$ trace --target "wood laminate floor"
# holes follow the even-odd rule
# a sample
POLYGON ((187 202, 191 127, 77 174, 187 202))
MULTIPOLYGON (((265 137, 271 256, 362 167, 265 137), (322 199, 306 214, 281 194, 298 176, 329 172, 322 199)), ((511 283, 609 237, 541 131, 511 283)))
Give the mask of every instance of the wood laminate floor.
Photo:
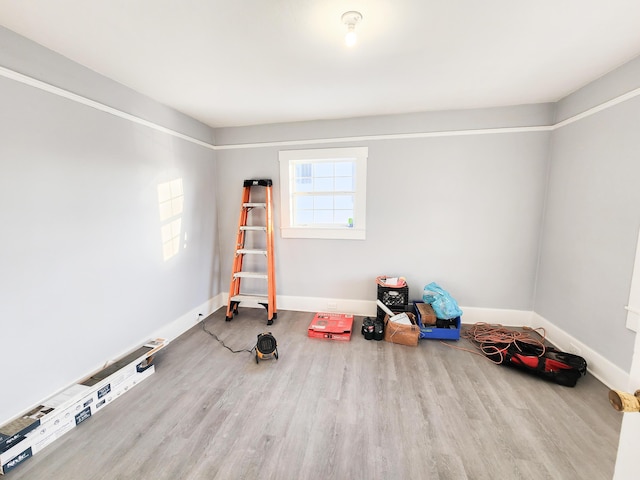
MULTIPOLYGON (((252 349, 258 333, 270 330, 278 341, 279 359, 257 362, 248 352, 233 354, 197 325, 169 345, 155 358, 156 373, 7 475, 7 480, 44 479, 84 480, 271 479, 587 479, 612 479, 622 415, 612 409, 607 400, 608 389, 588 373, 574 389, 555 385, 433 341, 421 340, 417 348, 366 340, 360 333, 361 317, 357 317, 350 343, 307 338, 307 327, 314 314, 280 311, 274 325, 266 327, 266 311, 244 307, 232 322, 224 322, 224 308, 206 319, 206 326, 234 349, 252 349)), ((465 340, 453 343, 468 347, 465 340)))

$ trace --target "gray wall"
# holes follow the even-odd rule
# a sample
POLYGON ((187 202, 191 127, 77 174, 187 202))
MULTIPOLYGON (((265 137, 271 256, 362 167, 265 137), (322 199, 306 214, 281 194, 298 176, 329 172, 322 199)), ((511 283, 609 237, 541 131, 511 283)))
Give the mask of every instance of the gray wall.
MULTIPOLYGON (((552 138, 551 163, 545 220, 543 230, 535 311, 623 369, 629 371, 633 350, 634 334, 625 327, 626 315, 624 307, 628 302, 637 239, 640 226, 640 168, 639 153, 640 98, 636 97, 554 131, 552 138)), ((640 86, 640 59, 636 59, 561 101, 558 106, 558 119, 563 120, 640 86)))
MULTIPOLYGON (((468 306, 532 310, 538 241, 547 171, 549 132, 525 132, 412 139, 378 140, 287 146, 258 147, 218 151, 219 193, 239 206, 242 179, 263 176, 274 179, 276 232, 279 226, 279 150, 336 146, 369 146, 367 189, 367 240, 329 240, 283 239, 277 233, 275 246, 278 295, 368 300, 376 299, 375 277, 382 274, 406 276, 412 298, 420 299, 425 284, 435 280, 451 292, 461 304, 468 306)), ((216 130, 217 144, 237 145, 277 140, 321 139, 382 134, 546 125, 550 123, 553 110, 550 105, 520 107, 327 121, 216 130)), ((220 213, 221 269, 230 273, 238 210, 237 206, 220 213)), ((229 280, 223 275, 223 283, 227 288, 229 280)))
MULTIPOLYGON (((2 230, 0 237, 0 345, 2 349, 0 411, 0 423, 10 418, 148 339, 152 334, 221 291, 219 283, 215 185, 216 163, 213 151, 0 76, 0 215, 2 230), (165 262, 163 258, 157 184, 177 178, 183 178, 182 247, 179 254, 165 262)), ((212 130, 0 28, 0 64, 28 74, 205 140, 212 140, 212 130)))

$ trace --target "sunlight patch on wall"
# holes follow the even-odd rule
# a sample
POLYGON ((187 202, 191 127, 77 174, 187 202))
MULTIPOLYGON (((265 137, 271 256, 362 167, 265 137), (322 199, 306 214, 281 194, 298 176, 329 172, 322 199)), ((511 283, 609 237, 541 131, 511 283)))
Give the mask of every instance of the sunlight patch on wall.
POLYGON ((180 250, 180 241, 182 226, 181 222, 182 220, 181 216, 183 211, 184 201, 183 185, 182 178, 178 178, 171 181, 165 182, 158 184, 158 199, 161 224, 161 235, 164 262, 178 254, 180 250))

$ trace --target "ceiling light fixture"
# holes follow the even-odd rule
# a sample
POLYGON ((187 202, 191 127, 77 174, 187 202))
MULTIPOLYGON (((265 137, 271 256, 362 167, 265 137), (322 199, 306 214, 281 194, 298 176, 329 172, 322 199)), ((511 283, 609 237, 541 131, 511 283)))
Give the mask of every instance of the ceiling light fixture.
POLYGON ((355 30, 356 24, 362 20, 362 13, 355 11, 348 11, 343 14, 341 18, 342 22, 347 26, 347 32, 345 38, 345 44, 349 47, 353 47, 357 40, 357 36, 355 30))

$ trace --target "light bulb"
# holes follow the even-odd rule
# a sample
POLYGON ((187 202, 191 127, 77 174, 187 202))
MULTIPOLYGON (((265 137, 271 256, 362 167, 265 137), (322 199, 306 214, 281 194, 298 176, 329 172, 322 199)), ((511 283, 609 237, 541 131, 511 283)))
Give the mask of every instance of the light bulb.
POLYGON ((357 40, 357 36, 354 30, 349 30, 345 37, 345 42, 346 46, 351 47, 352 47, 356 44, 357 40))
POLYGON ((345 38, 345 43, 347 47, 352 47, 356 44, 357 40, 357 36, 355 32, 355 28, 357 23, 362 20, 362 15, 360 12, 352 11, 348 11, 343 14, 341 18, 342 22, 347 28, 347 32, 345 38))
POLYGON ((354 30, 349 30, 345 37, 345 42, 346 46, 351 47, 352 47, 356 44, 357 40, 357 36, 354 30))

